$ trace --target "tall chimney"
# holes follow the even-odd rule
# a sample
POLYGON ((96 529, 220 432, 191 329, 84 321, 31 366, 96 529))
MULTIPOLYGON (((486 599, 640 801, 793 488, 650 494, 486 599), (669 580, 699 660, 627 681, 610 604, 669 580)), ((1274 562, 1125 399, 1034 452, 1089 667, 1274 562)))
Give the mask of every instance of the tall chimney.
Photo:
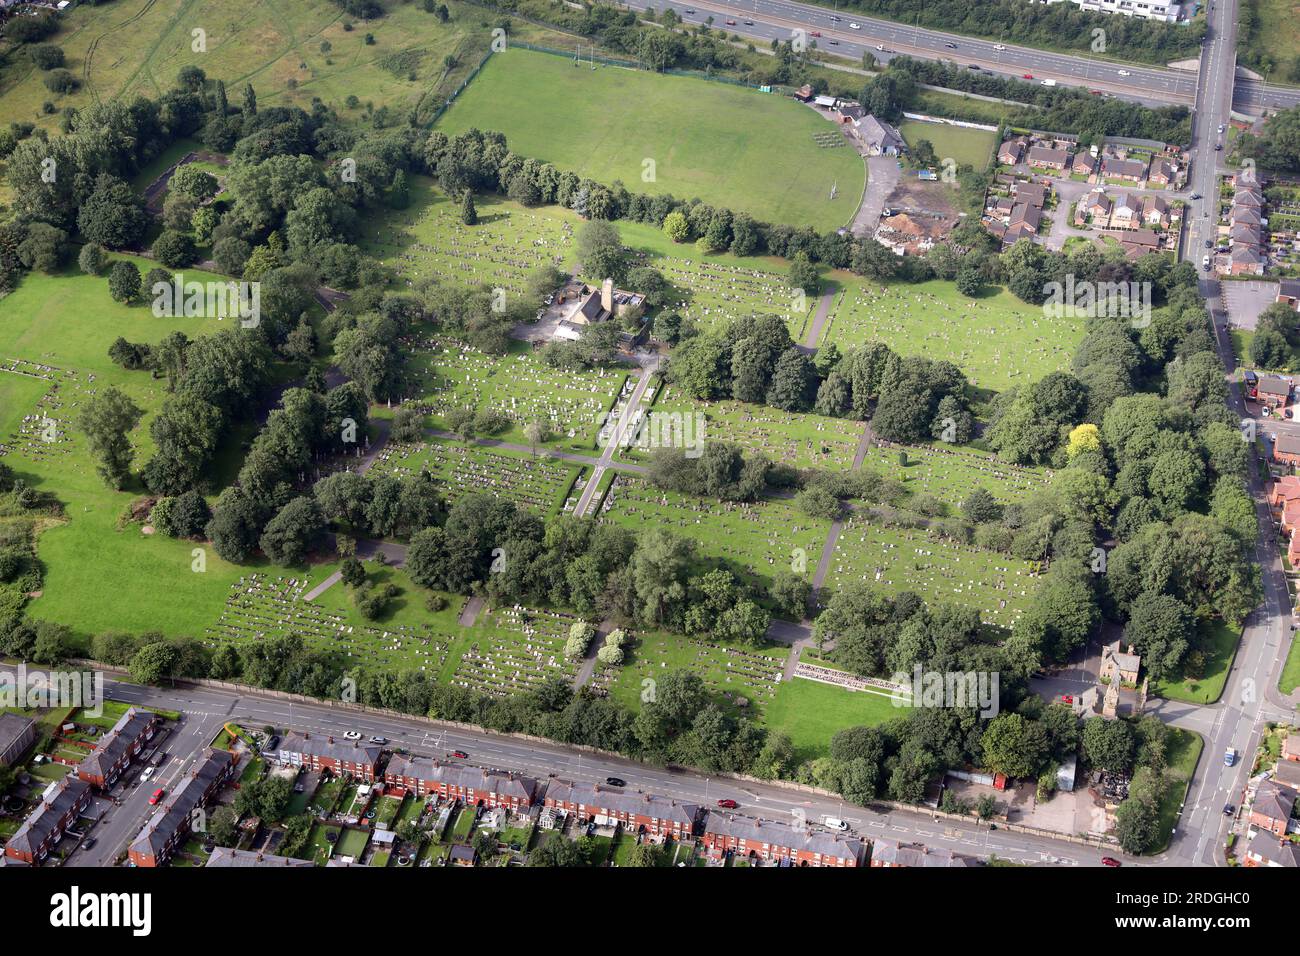
POLYGON ((601 293, 601 304, 603 309, 607 312, 613 314, 614 310, 613 293, 613 283, 612 278, 607 278, 602 282, 601 293))

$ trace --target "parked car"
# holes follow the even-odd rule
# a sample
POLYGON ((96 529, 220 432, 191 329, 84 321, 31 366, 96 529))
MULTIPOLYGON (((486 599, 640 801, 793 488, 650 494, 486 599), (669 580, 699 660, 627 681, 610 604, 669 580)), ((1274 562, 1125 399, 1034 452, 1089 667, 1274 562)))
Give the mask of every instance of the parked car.
POLYGON ((1110 856, 1106 856, 1101 859, 1102 864, 1109 867, 1118 867, 1122 866, 1122 862, 1110 856))
POLYGON ((157 805, 161 800, 165 794, 165 788, 157 788, 148 801, 150 805, 157 805))
POLYGON ((606 778, 606 784, 615 787, 625 787, 627 783, 623 779, 611 776, 606 778))
POLYGON ((97 841, 96 837, 90 837, 85 839, 81 845, 82 849, 88 850, 92 848, 96 845, 97 841))
POLYGON ((151 765, 143 771, 140 777, 140 782, 147 782, 151 779, 157 769, 151 765))
POLYGON ((362 734, 354 731, 348 731, 343 734, 344 739, 354 741, 358 741, 362 739, 362 734))
POLYGON ((1224 806, 1223 812, 1225 816, 1231 816, 1235 814, 1235 806, 1230 803, 1224 806))
POLYGON ((717 805, 722 808, 731 809, 736 809, 738 805, 737 801, 727 798, 717 800, 717 805))

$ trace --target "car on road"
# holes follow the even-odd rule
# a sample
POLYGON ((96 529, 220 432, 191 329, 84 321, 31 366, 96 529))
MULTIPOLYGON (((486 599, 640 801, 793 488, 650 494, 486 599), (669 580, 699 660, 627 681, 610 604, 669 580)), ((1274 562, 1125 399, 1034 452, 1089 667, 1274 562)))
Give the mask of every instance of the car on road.
POLYGON ((834 45, 839 45, 839 41, 835 39, 832 38, 828 40, 829 44, 834 45))
POLYGON ((860 30, 861 28, 860 24, 853 22, 849 22, 849 28, 855 30, 860 30))
POLYGON ((451 752, 450 756, 454 758, 463 759, 467 759, 469 755, 463 751, 457 750, 451 752))
POLYGON ((157 788, 148 801, 150 805, 157 805, 161 800, 165 794, 165 788, 157 788))
POLYGON ((606 777, 606 784, 615 787, 626 787, 626 781, 620 778, 614 777, 606 777))
POLYGON ((831 15, 828 19, 832 22, 842 22, 842 18, 837 15, 831 15))
POLYGON ((685 13, 689 15, 694 15, 696 10, 692 9, 687 9, 686 8, 685 13))
POLYGON ((1223 144, 1221 143, 1216 143, 1214 147, 1215 151, 1221 151, 1223 148, 1223 144))
POLYGON ((1213 241, 1207 239, 1204 243, 1205 248, 1212 249, 1214 245, 1213 241))
POLYGON ((1099 96, 1104 96, 1105 94, 1101 90, 1093 89, 1089 90, 1090 95, 1099 96))
POLYGON ((877 51, 883 52, 884 48, 883 44, 877 44, 875 48, 876 48, 877 51))
POLYGON ((733 19, 727 19, 725 22, 726 25, 733 26, 737 25, 737 21, 733 19))
POLYGON ((1236 808, 1233 804, 1229 803, 1224 806, 1223 812, 1225 816, 1234 816, 1236 808))
POLYGON ((840 831, 847 831, 849 828, 846 822, 838 818, 830 817, 825 817, 823 823, 827 828, 840 831))
POLYGON ((744 21, 745 25, 751 26, 754 25, 754 21, 747 19, 744 21))
POLYGON ((140 782, 147 782, 151 779, 157 769, 153 765, 144 770, 140 776, 140 782))
POLYGON ((822 38, 822 33, 819 31, 811 31, 810 34, 813 37, 818 38, 822 38))
POLYGON ((389 739, 382 736, 372 736, 368 739, 370 743, 382 746, 389 743, 389 739))
POLYGON ((727 798, 717 800, 717 805, 722 808, 731 809, 736 809, 738 805, 737 801, 727 798))
POLYGON ((951 49, 957 49, 957 44, 953 42, 946 42, 944 47, 951 49))
POLYGON ((1198 193, 1192 193, 1189 198, 1192 200, 1197 200, 1203 197, 1198 193))
POLYGON ((1034 80, 1034 75, 1031 73, 1022 74, 1022 79, 1030 80, 1034 80))
POLYGON ((84 850, 92 849, 96 844, 98 840, 94 837, 89 837, 82 842, 81 847, 84 850))
POLYGON ((1000 52, 1006 49, 1005 45, 1000 43, 994 45, 994 50, 1000 52))
POLYGON ((1227 748, 1224 755, 1224 766, 1228 767, 1232 767, 1235 765, 1237 757, 1237 751, 1233 748, 1227 748))
POLYGON ((1118 867, 1122 866, 1122 862, 1110 856, 1105 856, 1100 859, 1102 864, 1109 867, 1118 867))
POLYGON ((1131 72, 1126 70, 1121 69, 1117 71, 1119 76, 1126 77, 1131 76, 1131 72))
POLYGON ((348 731, 343 734, 344 739, 354 741, 358 741, 362 739, 362 735, 358 732, 352 731, 348 731))
POLYGON ((1208 255, 1203 256, 1203 262, 1202 266, 1204 270, 1208 270, 1210 267, 1210 261, 1211 257, 1208 255))
POLYGON ((1225 125, 1221 123, 1218 127, 1218 133, 1222 134, 1225 130, 1225 125))
POLYGON ((982 69, 978 65, 974 64, 969 64, 968 69, 975 71, 979 71, 982 69))

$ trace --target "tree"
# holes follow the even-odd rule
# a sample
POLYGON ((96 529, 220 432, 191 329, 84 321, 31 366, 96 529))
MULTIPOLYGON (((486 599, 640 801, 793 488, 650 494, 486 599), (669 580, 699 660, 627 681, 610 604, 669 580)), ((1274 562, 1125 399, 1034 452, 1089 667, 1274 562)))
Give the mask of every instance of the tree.
POLYGON ((1125 640, 1130 642, 1142 659, 1142 664, 1150 676, 1157 679, 1181 677, 1182 664, 1195 634, 1195 620, 1192 610, 1176 598, 1170 595, 1147 592, 1139 596, 1131 607, 1129 620, 1125 630, 1125 640))
POLYGON ((96 178, 94 187, 77 212, 77 228, 86 240, 111 248, 133 247, 142 239, 149 224, 148 216, 139 197, 127 182, 105 173, 96 178))
POLYGON ((629 252, 623 245, 617 228, 609 222, 601 219, 595 219, 583 224, 578 236, 577 251, 582 273, 599 282, 611 278, 617 286, 625 280, 630 260, 629 252))
POLYGON ((300 496, 287 503, 268 523, 259 541, 261 549, 272 562, 282 565, 299 565, 310 552, 318 548, 324 529, 325 519, 315 499, 308 496, 300 496))
POLYGON ((175 646, 165 641, 159 641, 142 646, 132 659, 129 668, 132 681, 143 684, 155 684, 173 675, 179 656, 175 646))
POLYGON ((68 251, 67 232, 44 222, 33 222, 28 227, 26 236, 16 249, 17 258, 27 268, 53 274, 62 264, 68 251))
POLYGON ((809 357, 798 348, 792 347, 782 353, 775 366, 766 398, 769 405, 787 411, 802 411, 807 409, 812 401, 817 380, 815 370, 809 357))
POLYGON ((84 245, 78 257, 78 263, 83 272, 89 275, 98 275, 102 273, 108 262, 107 257, 102 246, 92 242, 84 245))
POLYGON ((462 200, 460 214, 462 223, 467 226, 476 226, 479 221, 472 190, 465 190, 462 200))
POLYGON ((239 487, 231 486, 222 493, 213 509, 213 516, 205 530, 206 537, 212 541, 214 548, 222 558, 233 563, 242 563, 256 549, 264 520, 262 506, 254 502, 239 487))
POLYGON ((987 489, 980 487, 976 487, 961 501, 961 508, 966 517, 977 524, 1000 520, 1002 513, 1002 507, 987 489))
POLYGON ((1012 778, 1028 778, 1036 776, 1047 754, 1047 740, 1041 726, 1017 713, 1003 713, 994 718, 985 729, 981 742, 984 759, 983 765, 996 773, 1002 773, 1012 778))
POLYGON ((810 295, 815 295, 819 292, 821 280, 817 268, 806 253, 801 251, 795 254, 792 260, 789 272, 789 284, 791 288, 801 290, 810 295))
POLYGON ((636 844, 628 856, 626 865, 639 868, 657 867, 666 865, 667 854, 662 847, 650 842, 636 844))
POLYGON ((192 237, 188 233, 166 228, 158 237, 151 248, 153 256, 161 263, 171 268, 181 268, 191 264, 197 259, 197 251, 192 237))
POLYGON ((675 243, 682 243, 688 241, 690 234, 689 220, 681 211, 675 211, 668 214, 664 219, 662 229, 666 236, 675 243))
POLYGON ((1083 751, 1089 763, 1093 768, 1119 773, 1127 773, 1132 769, 1135 744, 1133 732, 1129 724, 1122 721, 1110 721, 1100 717, 1093 717, 1084 722, 1082 738, 1083 751))
POLYGON ((118 260, 113 265, 109 274, 109 288, 110 294, 115 301, 127 305, 139 296, 141 289, 141 278, 139 270, 133 263, 125 260, 118 260))
POLYGON ((116 387, 111 386, 89 398, 78 417, 78 425, 87 436, 93 453, 97 459, 96 471, 111 488, 121 490, 129 476, 134 452, 127 434, 137 425, 144 412, 116 387))

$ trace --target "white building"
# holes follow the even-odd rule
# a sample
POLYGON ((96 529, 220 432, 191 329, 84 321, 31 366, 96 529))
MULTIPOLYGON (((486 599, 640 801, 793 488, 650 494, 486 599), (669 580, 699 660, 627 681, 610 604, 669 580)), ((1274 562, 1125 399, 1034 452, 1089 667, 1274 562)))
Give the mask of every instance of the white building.
MULTIPOLYGON (((1178 20, 1181 10, 1181 4, 1172 0, 1071 0, 1083 9, 1091 12, 1114 13, 1172 23, 1178 20)), ((1059 2, 1061 0, 1044 0, 1048 3, 1059 2)))

